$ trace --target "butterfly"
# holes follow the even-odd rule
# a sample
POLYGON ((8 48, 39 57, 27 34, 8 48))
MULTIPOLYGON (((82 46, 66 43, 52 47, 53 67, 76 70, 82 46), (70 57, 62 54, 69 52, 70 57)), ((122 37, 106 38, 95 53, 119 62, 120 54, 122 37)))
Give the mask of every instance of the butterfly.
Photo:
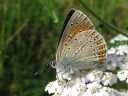
POLYGON ((78 72, 76 71, 83 70, 89 70, 97 68, 99 66, 103 65, 103 64, 107 57, 107 50, 106 43, 104 39, 95 29, 95 28, 89 19, 84 13, 80 11, 75 9, 71 9, 68 14, 65 20, 60 36, 57 48, 56 56, 56 60, 52 61, 51 65, 55 68, 57 69, 64 74, 67 73, 78 72))

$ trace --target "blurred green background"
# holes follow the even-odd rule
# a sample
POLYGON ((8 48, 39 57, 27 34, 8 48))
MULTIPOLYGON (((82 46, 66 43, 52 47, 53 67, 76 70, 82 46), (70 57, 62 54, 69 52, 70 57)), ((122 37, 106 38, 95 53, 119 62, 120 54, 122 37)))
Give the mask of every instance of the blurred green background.
MULTIPOLYGON (((55 80, 55 69, 51 68, 46 68, 44 72, 39 74, 36 77, 34 73, 40 70, 44 65, 48 64, 51 60, 55 59, 55 55, 57 43, 62 26, 65 18, 67 14, 71 8, 75 8, 80 10, 84 12, 90 19, 96 28, 105 38, 107 42, 114 36, 120 32, 117 32, 108 27, 104 23, 100 21, 93 15, 83 6, 81 4, 79 0, 0 0, 0 96, 48 96, 47 92, 44 92, 45 87, 50 81, 55 80)), ((128 32, 128 0, 83 0, 87 7, 97 14, 97 16, 109 23, 117 27, 125 33, 128 32)))

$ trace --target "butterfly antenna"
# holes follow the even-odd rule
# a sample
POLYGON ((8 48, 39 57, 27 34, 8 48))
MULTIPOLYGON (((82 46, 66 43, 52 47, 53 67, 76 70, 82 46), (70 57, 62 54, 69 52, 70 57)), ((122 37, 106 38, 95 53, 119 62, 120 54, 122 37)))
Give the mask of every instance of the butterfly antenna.
POLYGON ((36 76, 44 71, 50 64, 49 63, 47 64, 38 71, 35 73, 35 77, 36 76))

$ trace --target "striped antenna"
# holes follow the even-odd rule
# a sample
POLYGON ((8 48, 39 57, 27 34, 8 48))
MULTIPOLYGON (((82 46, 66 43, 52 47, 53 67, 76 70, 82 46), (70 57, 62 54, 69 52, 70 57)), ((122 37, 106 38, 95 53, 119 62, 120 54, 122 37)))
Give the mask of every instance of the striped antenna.
POLYGON ((35 77, 36 76, 41 73, 49 66, 51 65, 49 63, 47 64, 40 69, 40 70, 35 73, 35 77))

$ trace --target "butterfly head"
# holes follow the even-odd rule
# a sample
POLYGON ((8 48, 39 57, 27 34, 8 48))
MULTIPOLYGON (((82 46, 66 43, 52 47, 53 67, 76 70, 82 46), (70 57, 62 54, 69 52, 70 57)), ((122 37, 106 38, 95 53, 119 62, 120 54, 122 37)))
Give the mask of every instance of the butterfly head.
POLYGON ((54 68, 56 68, 56 60, 54 60, 50 62, 50 65, 54 68))
POLYGON ((50 62, 50 65, 54 68, 55 68, 60 71, 63 71, 64 73, 69 72, 70 68, 70 64, 66 64, 61 62, 61 63, 58 64, 56 61, 57 60, 54 60, 50 62))

